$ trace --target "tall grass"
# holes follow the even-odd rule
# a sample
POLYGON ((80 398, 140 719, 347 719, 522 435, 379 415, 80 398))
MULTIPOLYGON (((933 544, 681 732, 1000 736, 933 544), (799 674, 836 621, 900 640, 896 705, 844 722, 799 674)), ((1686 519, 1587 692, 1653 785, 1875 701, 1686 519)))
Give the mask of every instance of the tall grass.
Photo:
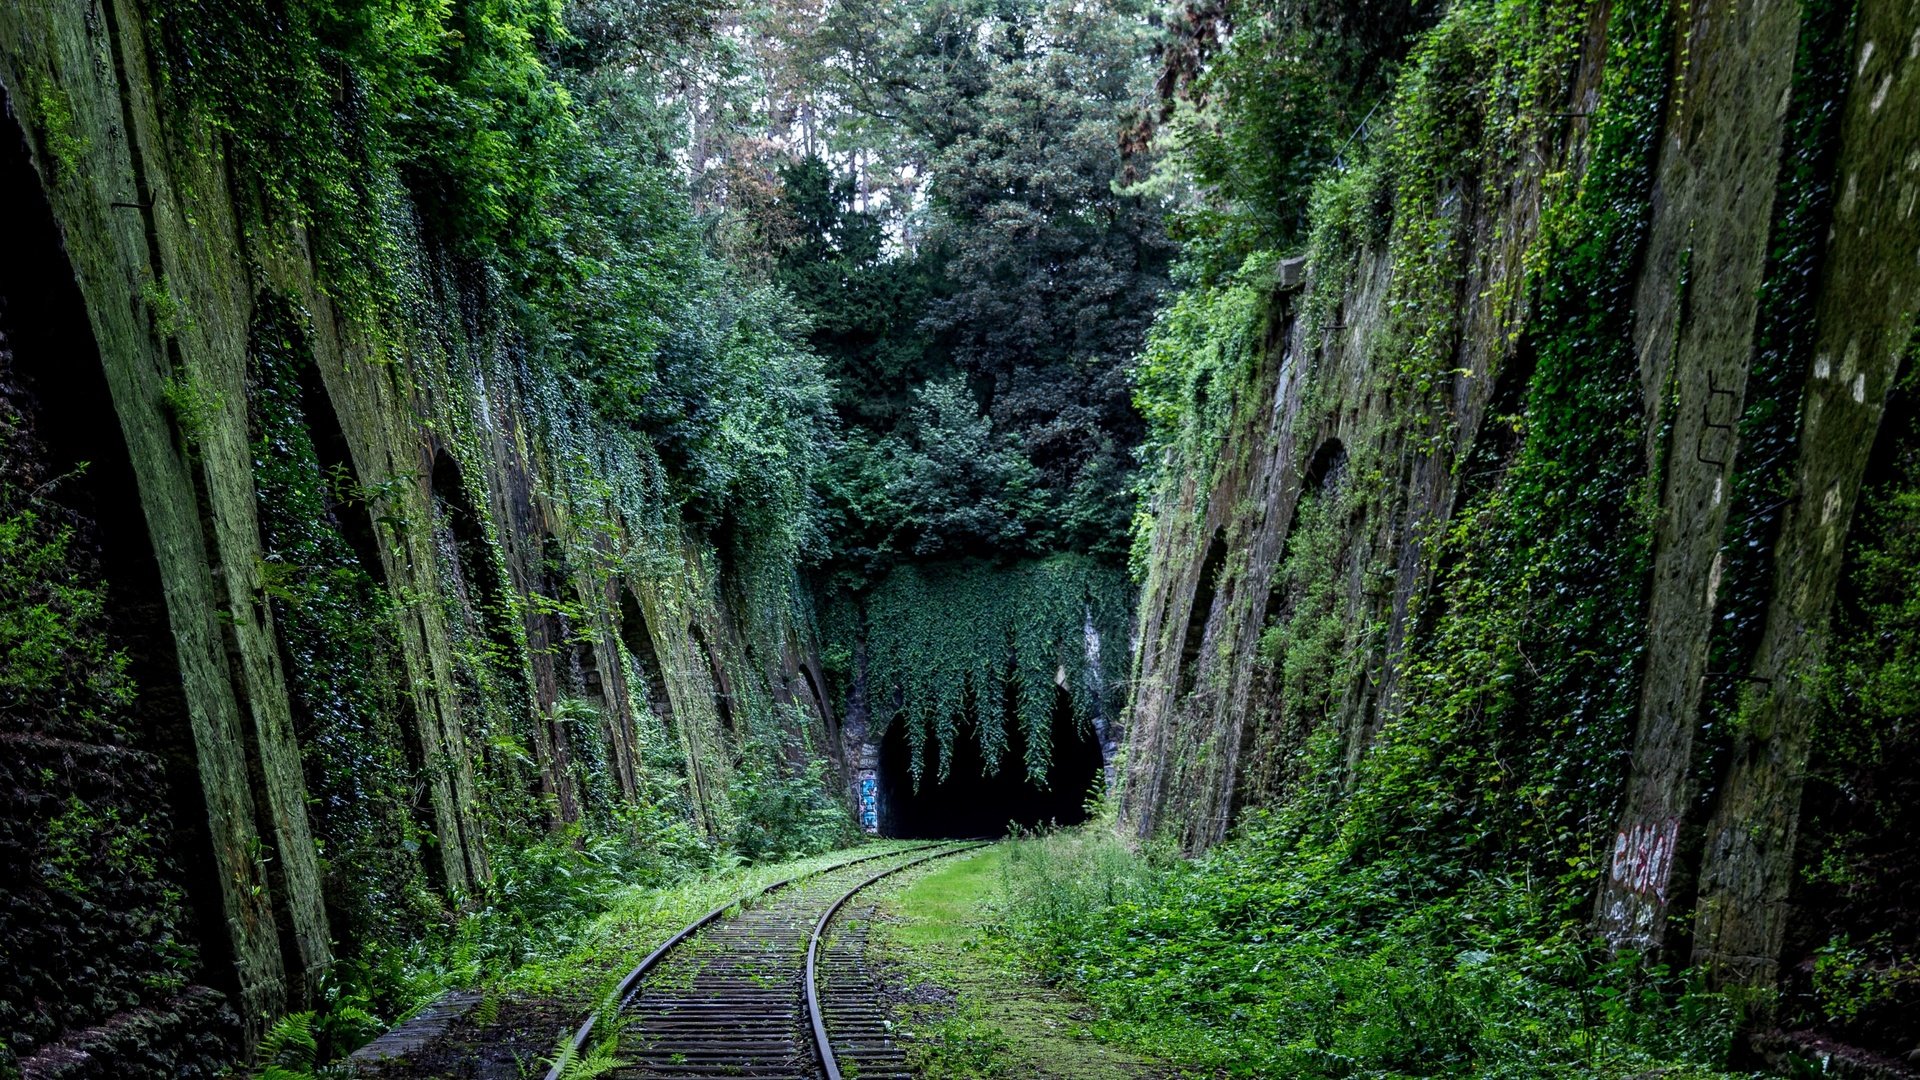
POLYGON ((1605 953, 1577 924, 1551 922, 1544 899, 1523 879, 1481 875, 1440 888, 1432 875, 1402 863, 1346 863, 1270 833, 1255 832, 1190 863, 1159 849, 1136 853, 1099 825, 1020 842, 1007 861, 1007 932, 1024 957, 1046 977, 1071 987, 1098 1007, 1097 1033, 1179 1064, 1239 1077, 1636 1076, 1658 1068, 1668 1078, 1721 1076, 1739 1014, 1732 1000, 1703 991, 1688 975, 1605 953))

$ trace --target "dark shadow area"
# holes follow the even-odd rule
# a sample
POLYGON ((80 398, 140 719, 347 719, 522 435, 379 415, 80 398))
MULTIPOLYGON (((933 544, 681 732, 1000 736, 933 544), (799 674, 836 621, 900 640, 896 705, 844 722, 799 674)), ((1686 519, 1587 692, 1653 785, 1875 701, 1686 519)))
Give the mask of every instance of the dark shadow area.
POLYGON ((356 560, 373 581, 385 588, 387 583, 385 566, 380 556, 380 542, 375 532, 366 494, 336 409, 325 387, 318 367, 310 354, 295 372, 301 408, 325 483, 321 488, 338 531, 353 550, 356 560))
POLYGON ((689 624, 689 631, 695 645, 706 659, 714 688, 716 706, 723 729, 731 733, 737 733, 730 682, 717 654, 698 624, 689 624))
POLYGON ((1203 560, 1184 632, 1179 679, 1181 697, 1191 693, 1197 683, 1206 628, 1213 609, 1218 576, 1226 554, 1223 525, 1215 530, 1203 560))
POLYGON ((902 723, 892 723, 883 739, 880 768, 880 830, 883 835, 902 838, 996 837, 1006 834, 1010 824, 1028 828, 1079 824, 1087 819, 1087 800, 1096 793, 1103 773, 1102 754, 1090 722, 1075 719, 1068 695, 1057 691, 1052 718, 1053 760, 1045 788, 1028 779, 1024 763, 1026 739, 1016 725, 1009 723, 1008 745, 997 774, 983 776, 984 764, 973 723, 964 722, 955 736, 951 769, 945 782, 937 782, 937 748, 930 742, 926 749, 925 771, 918 791, 914 789, 910 766, 911 753, 902 723))
POLYGON ((663 670, 642 608, 631 590, 623 586, 620 590, 620 640, 637 667, 639 697, 670 738, 677 740, 678 732, 675 726, 672 704, 664 679, 663 670))
MULTIPOLYGON (((22 408, 42 456, 37 495, 65 510, 78 547, 93 561, 106 585, 104 614, 111 645, 124 653, 137 694, 123 718, 135 748, 158 757, 164 777, 153 797, 166 808, 163 843, 176 868, 198 936, 198 981, 228 991, 237 990, 193 737, 161 579, 130 456, 114 406, 83 297, 18 126, 0 120, 0 204, 9 208, 8 257, 0 260, 0 384, 0 390, 22 408)), ((45 728, 59 733, 57 718, 40 717, 45 728)))

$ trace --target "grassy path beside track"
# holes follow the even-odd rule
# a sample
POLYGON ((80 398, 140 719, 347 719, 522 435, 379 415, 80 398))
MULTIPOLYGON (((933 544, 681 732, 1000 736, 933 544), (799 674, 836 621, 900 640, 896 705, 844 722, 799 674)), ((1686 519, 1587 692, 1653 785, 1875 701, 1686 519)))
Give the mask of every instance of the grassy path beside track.
POLYGON ((952 859, 929 872, 877 893, 878 911, 872 933, 873 959, 886 984, 885 998, 899 1027, 897 1036, 921 1080, 1004 1077, 1026 1080, 1143 1080, 1181 1075, 1162 1065, 1097 1040, 1090 1034, 1087 1006, 1030 977, 994 938, 992 927, 1001 896, 1006 843, 952 859))

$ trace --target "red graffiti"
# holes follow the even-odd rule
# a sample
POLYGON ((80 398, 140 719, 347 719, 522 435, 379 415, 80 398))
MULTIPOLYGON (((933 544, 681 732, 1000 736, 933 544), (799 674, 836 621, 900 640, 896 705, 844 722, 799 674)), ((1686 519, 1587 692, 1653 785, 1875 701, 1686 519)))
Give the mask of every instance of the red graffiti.
POLYGON ((1678 818, 1659 823, 1640 824, 1618 832, 1611 867, 1611 877, 1614 882, 1636 893, 1651 894, 1664 904, 1679 825, 1678 818))

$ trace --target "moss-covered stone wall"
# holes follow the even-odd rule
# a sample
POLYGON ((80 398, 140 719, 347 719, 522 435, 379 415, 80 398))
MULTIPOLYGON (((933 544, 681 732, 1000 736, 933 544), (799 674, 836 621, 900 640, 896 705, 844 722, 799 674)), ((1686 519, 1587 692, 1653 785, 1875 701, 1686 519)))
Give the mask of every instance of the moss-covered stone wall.
POLYGON ((1456 4, 1416 45, 1388 102, 1315 195, 1312 238, 1304 257, 1256 259, 1234 279, 1191 289, 1161 321, 1143 368, 1142 401, 1165 410, 1164 460, 1138 557, 1144 576, 1121 808, 1127 829, 1205 847, 1259 810, 1338 834, 1348 850, 1417 849, 1482 872, 1532 874, 1567 912, 1582 912, 1617 946, 1696 960, 1724 983, 1771 985, 1782 953, 1790 881, 1815 853, 1796 850, 1801 791, 1818 704, 1826 624, 1877 423, 1920 307, 1915 48, 1920 12, 1903 0, 1849 4, 1456 4))
MULTIPOLYGON (((177 740, 175 765, 122 741, 111 715, 74 734, 44 713, 20 717, 2 736, 35 749, 8 762, 6 829, 23 868, 2 886, 15 919, 51 918, 64 880, 91 857, 140 867, 126 894, 55 920, 90 958, 140 954, 63 972, 8 933, 5 1054, 30 1075, 133 1075, 124 1061, 62 1064, 62 1048, 135 1030, 157 1048, 145 1075, 172 1075, 181 1054, 217 1064, 207 1038, 236 1055, 268 1021, 368 972, 401 945, 453 920, 486 886, 498 851, 560 829, 612 830, 633 807, 662 807, 725 839, 740 820, 730 776, 834 760, 828 710, 801 677, 812 637, 790 603, 748 610, 722 550, 677 516, 658 455, 642 435, 607 424, 526 357, 515 315, 488 269, 429 242, 419 214, 394 175, 369 175, 360 211, 393 263, 390 303, 367 304, 314 254, 325 241, 258 192, 215 123, 163 88, 148 11, 123 0, 38 0, 0 12, 0 79, 23 180, 53 241, 27 273, 71 284, 90 342, 20 357, 26 385, 70 364, 97 371, 88 418, 114 434, 125 479, 121 540, 152 564, 153 626, 164 630, 166 663, 134 663, 128 689, 177 740), (86 814, 111 848, 47 863, 44 846, 81 829, 71 815, 86 814), (151 928, 179 925, 177 955, 151 928)), ((41 514, 22 538, 58 564, 61 532, 37 505, 34 452, 12 438, 6 447, 8 512, 41 514)), ((111 568, 74 579, 111 597, 124 586, 111 568)), ((61 664, 114 663, 77 640, 61 664)), ((9 593, 7 619, 36 601, 9 593)))

